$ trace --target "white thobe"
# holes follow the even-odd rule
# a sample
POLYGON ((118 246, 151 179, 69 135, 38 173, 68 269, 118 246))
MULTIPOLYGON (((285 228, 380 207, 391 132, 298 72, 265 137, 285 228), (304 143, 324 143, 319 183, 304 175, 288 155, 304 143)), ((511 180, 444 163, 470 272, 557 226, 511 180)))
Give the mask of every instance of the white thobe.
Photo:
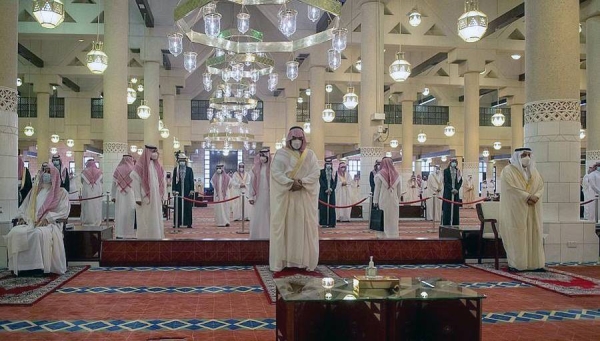
MULTIPOLYGON (((13 227, 6 237, 9 256, 9 269, 15 272, 30 270, 43 269, 44 273, 51 273, 64 274, 67 268, 62 229, 62 225, 55 220, 67 218, 70 210, 70 204, 67 190, 61 189, 60 194, 60 201, 56 208, 46 213, 42 218, 48 220, 49 225, 35 227, 35 222, 28 216, 33 190, 29 194, 19 208, 17 217, 25 220, 26 224, 13 227)), ((42 188, 36 198, 36 214, 43 204, 49 192, 49 188, 42 188)))
POLYGON ((255 193, 253 187, 250 185, 250 199, 254 201, 253 209, 254 211, 253 218, 250 223, 250 239, 268 239, 270 231, 270 201, 269 182, 267 171, 267 167, 263 166, 260 171, 259 180, 258 193, 255 193))
POLYGON ((307 154, 303 158, 298 152, 285 148, 277 151, 273 159, 271 167, 270 198, 271 208, 270 253, 269 257, 271 271, 279 271, 286 267, 295 267, 306 268, 311 271, 315 269, 318 263, 319 249, 318 214, 318 208, 319 180, 320 172, 317 159, 313 151, 308 149, 303 152, 307 154), (290 191, 295 178, 302 181, 303 188, 297 191, 290 191), (292 173, 297 168, 296 174, 292 173), (302 163, 298 164, 303 159, 302 163))
POLYGON ((92 186, 83 173, 81 177, 82 181, 82 199, 91 198, 101 196, 100 198, 81 201, 81 219, 82 225, 96 226, 100 226, 103 220, 102 211, 102 206, 103 198, 102 196, 103 184, 102 174, 93 186, 92 186))
MULTIPOLYGON (((337 185, 335 190, 335 194, 336 206, 347 206, 353 204, 351 191, 350 184, 350 173, 345 171, 344 176, 338 174, 338 178, 337 185)), ((336 208, 336 215, 338 221, 345 222, 350 221, 351 208, 336 208)))
POLYGON ((373 199, 373 203, 378 205, 380 209, 384 211, 384 235, 388 238, 395 238, 399 237, 399 231, 398 227, 399 217, 399 212, 400 194, 402 191, 401 176, 398 177, 392 186, 389 186, 381 174, 377 174, 374 179, 375 183, 375 191, 373 199))
POLYGON ((544 187, 544 183, 538 171, 533 172, 528 181, 517 167, 509 165, 502 170, 501 179, 503 191, 500 203, 500 214, 499 219, 500 233, 507 256, 509 266, 519 270, 533 270, 545 267, 545 258, 543 246, 542 207, 542 198, 544 187), (536 196, 540 200, 534 205, 527 204, 527 199, 531 196, 536 196))
MULTIPOLYGON (((463 192, 463 201, 467 203, 475 201, 476 196, 475 195, 475 188, 472 178, 471 180, 467 179, 463 187, 464 191, 463 192)), ((468 205, 463 205, 463 208, 474 208, 474 204, 466 204, 468 205)))
MULTIPOLYGON (((419 188, 416 180, 409 180, 408 183, 408 187, 406 195, 406 199, 405 197, 404 200, 406 202, 414 201, 419 199, 419 188)), ((409 204, 412 206, 418 206, 421 204, 418 202, 416 203, 409 204)))
POLYGON ((152 162, 157 161, 151 161, 148 169, 149 173, 150 196, 149 199, 141 185, 141 178, 134 169, 131 174, 132 181, 132 186, 134 190, 135 201, 140 201, 141 205, 136 205, 137 227, 137 235, 138 239, 164 239, 164 230, 162 204, 163 199, 160 195, 160 191, 158 177, 156 170, 152 162))
MULTIPOLYGON (((584 191, 584 195, 585 201, 595 199, 596 196, 600 195, 600 171, 594 171, 587 175, 588 188, 587 191, 584 191)), ((596 209, 595 205, 598 203, 595 200, 585 206, 587 213, 586 219, 592 221, 597 222, 599 217, 596 217, 596 209)))
POLYGON ((354 203, 358 202, 360 199, 360 190, 359 181, 355 180, 353 180, 350 185, 351 189, 351 202, 354 203))
POLYGON ((113 180, 111 192, 111 198, 115 199, 115 234, 117 238, 136 238, 136 233, 134 228, 135 218, 135 210, 136 206, 135 201, 135 196, 133 188, 129 187, 124 191, 118 186, 117 181, 113 180))
POLYGON ((432 198, 427 200, 427 220, 433 221, 434 217, 434 211, 435 213, 435 219, 439 220, 441 216, 441 200, 437 198, 440 196, 443 191, 443 181, 440 174, 430 174, 427 181, 427 188, 426 197, 430 197, 432 198))
POLYGON ((242 220, 242 199, 244 202, 244 216, 246 220, 251 218, 252 207, 248 201, 248 192, 250 185, 250 180, 251 176, 245 171, 242 176, 239 172, 235 172, 231 180, 231 197, 241 196, 237 199, 231 202, 233 217, 234 221, 242 220), (246 188, 241 188, 243 184, 246 188))
MULTIPOLYGON (((216 225, 219 227, 224 227, 230 223, 230 215, 229 202, 218 204, 214 204, 214 212, 216 225)), ((228 188, 223 188, 223 176, 217 174, 217 178, 218 184, 215 184, 212 179, 211 182, 213 188, 219 187, 220 191, 214 190, 214 201, 222 201, 228 199, 227 194, 229 190, 228 188)))

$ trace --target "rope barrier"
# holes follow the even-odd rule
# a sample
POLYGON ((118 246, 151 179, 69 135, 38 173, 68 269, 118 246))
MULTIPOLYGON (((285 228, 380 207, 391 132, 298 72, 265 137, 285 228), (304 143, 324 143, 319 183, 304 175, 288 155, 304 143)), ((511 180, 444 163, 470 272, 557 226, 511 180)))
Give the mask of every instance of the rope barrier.
POLYGON ((319 203, 331 208, 340 208, 338 209, 350 208, 358 205, 362 203, 369 198, 367 197, 355 203, 350 205, 341 206, 337 206, 329 204, 318 199, 319 203))
POLYGON ((99 196, 88 198, 72 199, 68 201, 74 202, 78 202, 92 200, 100 198, 103 198, 104 196, 105 195, 101 195, 99 196))
POLYGON ((416 203, 423 202, 431 198, 432 197, 428 197, 426 198, 425 198, 417 200, 406 202, 400 202, 399 205, 408 205, 416 203))
POLYGON ((199 201, 187 198, 184 197, 183 200, 194 203, 198 203, 202 204, 206 203, 207 204, 218 204, 227 202, 235 200, 241 197, 239 196, 237 196, 232 198, 223 200, 221 201, 211 202, 199 201))
POLYGON ((437 198, 445 202, 447 202, 452 204, 463 205, 469 205, 478 203, 489 200, 487 199, 489 198, 484 198, 470 202, 458 202, 446 199, 442 197, 439 197, 437 198))

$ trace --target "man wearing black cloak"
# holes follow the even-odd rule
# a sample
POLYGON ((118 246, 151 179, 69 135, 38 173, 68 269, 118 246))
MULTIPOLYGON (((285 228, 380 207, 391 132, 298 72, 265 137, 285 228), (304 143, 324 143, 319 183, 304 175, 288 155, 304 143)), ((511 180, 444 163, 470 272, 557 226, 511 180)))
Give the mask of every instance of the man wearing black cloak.
MULTIPOLYGON (((331 160, 325 160, 325 168, 320 171, 319 184, 320 182, 319 200, 323 202, 328 203, 331 205, 335 205, 336 201, 335 193, 335 189, 337 185, 337 172, 333 171, 331 160)), ((336 215, 335 208, 329 207, 323 204, 319 203, 319 225, 324 228, 327 227, 332 228, 336 226, 336 215)))
POLYGON ((60 187, 65 189, 68 193, 70 189, 70 178, 68 169, 65 167, 63 168, 62 160, 61 159, 59 155, 53 155, 52 158, 52 164, 56 167, 59 172, 60 178, 60 183, 61 181, 60 187))
MULTIPOLYGON (((451 159, 448 167, 444 171, 443 175, 444 185, 443 198, 449 200, 456 202, 460 201, 459 192, 462 185, 462 177, 461 172, 457 167, 457 159, 451 159)), ((458 226, 460 221, 459 216, 459 204, 454 204, 444 201, 442 205, 443 225, 449 225, 458 226)))
MULTIPOLYGON (((187 158, 184 153, 176 152, 177 165, 173 170, 172 192, 179 192, 179 196, 188 198, 193 200, 195 188, 194 185, 194 177, 192 168, 187 166, 187 158)), ((192 228, 192 211, 193 203, 189 201, 185 201, 180 198, 177 201, 179 226, 187 226, 188 228, 192 228)))

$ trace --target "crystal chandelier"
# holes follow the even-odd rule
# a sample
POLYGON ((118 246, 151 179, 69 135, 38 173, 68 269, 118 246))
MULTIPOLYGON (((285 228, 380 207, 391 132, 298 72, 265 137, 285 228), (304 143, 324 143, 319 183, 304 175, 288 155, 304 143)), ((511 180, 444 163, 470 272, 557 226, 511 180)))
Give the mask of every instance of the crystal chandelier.
POLYGON ((308 87, 305 91, 306 96, 310 96, 311 94, 311 89, 309 88, 308 87))
POLYGON ((142 99, 140 106, 138 106, 137 111, 137 116, 142 119, 148 119, 151 115, 151 108, 147 105, 147 101, 144 99, 143 101, 142 99))
POLYGON ((56 147, 51 147, 50 150, 51 154, 53 155, 57 154, 58 151, 56 147))
POLYGON ((127 89, 127 102, 128 104, 132 104, 136 101, 137 97, 137 93, 136 92, 133 88, 132 84, 130 83, 127 89))
POLYGON ((362 62, 360 58, 356 61, 355 66, 355 67, 359 73, 362 69, 362 62))
POLYGON ((29 123, 24 129, 24 134, 28 137, 29 137, 33 136, 35 131, 33 127, 29 123))
POLYGON ((309 121, 306 121, 303 125, 303 129, 306 134, 310 134, 311 132, 311 126, 309 121))
POLYGON ((297 103, 300 104, 302 104, 304 100, 303 99, 302 97, 298 97, 297 99, 297 103))
POLYGON ((278 83, 278 74, 276 73, 271 73, 269 76, 268 85, 268 89, 271 91, 275 91, 278 83))
POLYGON ((491 122, 494 126, 498 127, 502 126, 505 122, 505 116, 500 108, 497 108, 491 118, 491 122))
POLYGON ((399 141, 396 139, 394 139, 390 141, 390 147, 393 148, 397 148, 399 144, 399 141))
POLYGON ((88 69, 94 74, 102 74, 106 69, 108 65, 108 56, 103 51, 103 42, 99 41, 97 42, 93 42, 92 46, 93 46, 91 51, 87 53, 87 57, 86 57, 88 69))
POLYGON ((500 150, 502 147, 502 146, 501 142, 494 142, 493 144, 493 148, 496 150, 500 150))
POLYGON ((423 96, 428 96, 430 92, 430 89, 427 87, 425 87, 422 92, 423 96))
POLYGON ((279 29, 286 37, 290 37, 292 35, 296 32, 296 25, 297 11, 292 9, 284 9, 279 15, 280 22, 279 23, 279 29))
POLYGON ((333 121, 335 118, 335 112, 332 108, 331 103, 330 105, 329 103, 325 105, 325 108, 322 113, 322 118, 325 122, 329 123, 333 121))
POLYGON ((66 141, 66 145, 71 148, 74 146, 74 140, 72 139, 67 139, 66 141))
POLYGON ((170 133, 169 129, 165 127, 160 130, 160 134, 163 139, 165 139, 169 137, 170 133))
POLYGON ((136 153, 138 149, 136 145, 131 145, 130 148, 130 150, 132 153, 136 153))
POLYGON ((55 28, 61 24, 64 20, 64 6, 61 0, 33 0, 32 3, 33 4, 32 13, 35 18, 40 24, 42 27, 51 29, 55 28))
POLYGON ((347 92, 343 97, 343 105, 348 109, 353 109, 357 107, 358 103, 358 97, 355 93, 354 91, 354 87, 348 87, 347 92))
POLYGON ((216 37, 218 36, 220 32, 220 28, 221 14, 220 14, 216 12, 212 12, 204 15, 205 32, 207 36, 212 37, 216 37))
POLYGON ((73 153, 72 155, 72 151, 68 150, 67 152, 66 150, 66 157, 70 157, 68 158, 72 157, 73 153))
POLYGON ((333 70, 337 70, 341 65, 341 53, 338 51, 334 49, 329 49, 328 52, 328 63, 329 67, 333 70))
POLYGON ((417 141, 420 143, 425 143, 427 139, 427 135, 425 134, 423 130, 421 130, 419 134, 417 136, 417 141))
POLYGON ((144 149, 140 148, 137 150, 137 154, 141 156, 143 152, 143 150, 144 149))
POLYGON ((580 131, 579 135, 580 139, 584 139, 586 135, 586 130, 584 129, 580 129, 580 131))
POLYGON ((191 73, 192 72, 196 69, 197 65, 197 53, 192 51, 188 52, 184 52, 184 67, 187 71, 191 73))
POLYGON ((237 28, 240 33, 245 34, 249 29, 249 25, 250 15, 249 13, 242 12, 237 14, 237 28))
POLYGON ((325 89, 327 93, 331 93, 333 89, 333 86, 331 84, 327 84, 325 88, 325 89))
POLYGON ((294 80, 298 77, 298 69, 299 63, 296 61, 289 61, 287 62, 286 63, 286 75, 288 78, 289 79, 293 81, 294 80))
POLYGON ((348 30, 345 28, 341 28, 337 29, 334 29, 333 33, 332 44, 332 48, 337 51, 340 52, 346 49, 347 43, 347 36, 348 30))
POLYGON ((444 136, 451 137, 455 135, 455 127, 449 124, 451 123, 449 121, 447 125, 444 129, 444 133, 446 135, 444 136))
POLYGON ((447 161, 447 157, 445 154, 444 156, 440 156, 442 157, 440 158, 442 162, 446 162, 447 161))
POLYGON ((466 42, 476 42, 480 40, 486 32, 488 24, 488 19, 486 14, 478 10, 478 0, 465 0, 465 12, 459 17, 457 25, 459 36, 466 42))
POLYGON ((409 24, 414 27, 416 27, 420 25, 421 21, 421 15, 417 9, 416 7, 415 7, 407 14, 409 18, 409 24))
POLYGON ((179 140, 178 140, 175 138, 174 137, 173 143, 173 147, 174 149, 178 149, 180 148, 180 144, 179 140))
POLYGON ((19 76, 17 79, 16 85, 17 83, 17 87, 20 87, 22 84, 22 80, 19 76))
POLYGON ((59 135, 55 134, 54 134, 52 135, 51 136, 51 142, 56 143, 57 143, 61 140, 60 139, 59 135))
POLYGON ((283 147, 282 143, 278 141, 278 142, 275 143, 275 147, 277 151, 278 150, 282 148, 283 147))
POLYGON ((143 92, 144 91, 144 87, 143 84, 139 84, 137 88, 138 93, 139 92, 143 92))
POLYGON ((180 33, 172 33, 167 36, 168 40, 169 51, 175 58, 183 52, 183 35, 180 33))
POLYGON ((396 55, 396 60, 390 65, 389 69, 389 73, 393 80, 397 82, 402 82, 406 80, 410 76, 411 72, 411 64, 405 60, 404 56, 404 52, 398 52, 396 55))
POLYGON ((483 150, 482 155, 484 157, 489 157, 490 153, 488 149, 487 148, 483 150))
POLYGON ((318 7, 314 7, 309 5, 307 14, 310 21, 314 22, 318 21, 321 15, 321 11, 318 7))

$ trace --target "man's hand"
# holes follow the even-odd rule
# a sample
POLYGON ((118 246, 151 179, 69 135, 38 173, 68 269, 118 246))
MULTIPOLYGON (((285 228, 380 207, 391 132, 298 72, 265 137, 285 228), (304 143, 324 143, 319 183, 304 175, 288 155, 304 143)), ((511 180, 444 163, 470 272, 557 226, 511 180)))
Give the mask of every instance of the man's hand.
POLYGON ((342 182, 342 186, 347 186, 347 183, 346 182, 342 182))
POLYGON ((23 220, 25 219, 20 218, 17 223, 17 225, 24 225, 27 223, 23 220))
POLYGON ((329 195, 333 192, 332 191, 331 189, 328 189, 324 192, 327 192, 325 193, 329 195))
POLYGON ((189 196, 192 196, 193 197, 195 192, 193 190, 189 192, 189 196))
POLYGON ((297 191, 303 188, 301 181, 302 180, 296 179, 295 178, 291 188, 291 191, 297 191))
POLYGON ((459 193, 459 191, 455 189, 452 189, 451 193, 455 195, 459 193))
POLYGON ((110 200, 114 203, 115 201, 116 203, 116 199, 114 198, 110 200))
POLYGON ((49 223, 47 219, 45 218, 41 220, 34 226, 38 227, 41 226, 45 226, 49 225, 49 223))
POLYGON ((140 201, 136 201, 136 204, 139 206, 141 206, 142 202, 140 201))
POLYGON ((533 196, 530 196, 527 200, 527 204, 530 205, 534 205, 538 202, 539 198, 535 196, 531 195, 533 196))

